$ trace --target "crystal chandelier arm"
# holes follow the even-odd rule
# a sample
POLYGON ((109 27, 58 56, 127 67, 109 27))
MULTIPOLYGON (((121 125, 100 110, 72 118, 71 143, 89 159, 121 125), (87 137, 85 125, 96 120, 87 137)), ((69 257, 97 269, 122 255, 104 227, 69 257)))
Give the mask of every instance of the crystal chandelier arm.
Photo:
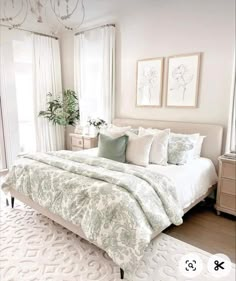
POLYGON ((85 17, 85 9, 84 5, 83 0, 81 0, 82 12, 82 19, 79 25, 73 28, 68 26, 63 23, 63 20, 67 20, 72 14, 74 14, 74 13, 78 7, 78 6, 80 2, 80 0, 77 0, 76 5, 72 12, 69 14, 70 16, 64 16, 67 17, 62 19, 62 16, 59 14, 57 14, 56 10, 53 6, 53 5, 55 1, 51 0, 50 1, 51 7, 55 15, 58 22, 66 28, 66 29, 71 30, 79 28, 84 21, 85 17))
MULTIPOLYGON (((11 17, 10 16, 11 20, 5 20, 10 24, 12 28, 16 28, 22 25, 26 20, 28 13, 28 0, 22 0, 22 4, 21 11, 23 11, 24 4, 24 2, 26 6, 25 10, 25 14, 22 20, 23 21, 21 21, 17 23, 12 23, 10 22, 18 16, 13 17, 15 18, 11 17)), ((5 6, 4 8, 4 16, 6 15, 5 6)), ((20 15, 19 13, 18 17, 20 15)))
POLYGON ((18 23, 14 24, 11 24, 13 28, 16 28, 20 26, 26 21, 28 8, 29 4, 28 6, 28 1, 26 0, 26 12, 24 17, 22 21, 18 23))
MULTIPOLYGON (((9 6, 9 0, 3 0, 3 18, 0 17, 0 22, 8 22, 11 28, 18 28, 25 23, 26 19, 30 12, 38 17, 37 21, 41 23, 43 18, 41 16, 42 12, 43 7, 46 13, 46 5, 49 0, 45 0, 46 2, 39 0, 35 0, 31 2, 33 0, 18 0, 16 6, 16 2, 12 1, 9 6), (13 16, 8 16, 9 13, 13 13, 13 16), (10 6, 12 2, 12 7, 10 6), (8 10, 9 7, 9 11, 8 10)), ((62 0, 50 0, 50 5, 53 12, 58 22, 62 25, 69 30, 77 29, 83 24, 85 17, 85 9, 83 0, 77 0, 74 2, 72 10, 70 12, 69 0, 65 0, 62 7, 62 0), (75 14, 79 17, 75 20, 81 19, 80 23, 76 26, 71 27, 67 24, 69 19, 75 14), (64 14, 62 10, 63 15, 61 15, 60 7, 64 8, 64 5, 66 5, 66 14, 64 14)))
POLYGON ((6 14, 6 6, 8 1, 6 0, 4 2, 3 8, 3 12, 4 18, 0 18, 0 20, 5 21, 9 21, 10 18, 11 20, 16 18, 20 15, 23 10, 24 5, 23 2, 25 0, 21 0, 21 6, 19 10, 15 15, 11 16, 8 17, 6 14))
POLYGON ((68 14, 60 17, 62 18, 60 19, 65 20, 71 17, 77 9, 80 2, 79 0, 76 2, 76 5, 72 11, 70 12, 72 13, 66 13, 68 14))
POLYGON ((82 2, 81 1, 82 11, 82 18, 80 24, 75 27, 74 28, 74 29, 78 29, 83 23, 85 19, 85 8, 83 0, 81 0, 82 2))
POLYGON ((42 12, 43 8, 46 10, 47 1, 49 0, 41 1, 43 0, 33 0, 33 2, 32 4, 32 0, 28 0, 29 2, 30 10, 36 17, 38 22, 41 23, 42 23, 42 12), (41 3, 42 2, 44 3, 41 3))
MULTIPOLYGON (((58 11, 59 13, 56 12, 56 8, 52 6, 54 5, 52 3, 54 2, 55 4, 55 0, 53 1, 54 0, 50 0, 51 6, 52 9, 55 15, 59 18, 63 20, 65 20, 71 17, 77 9, 80 2, 80 0, 77 0, 76 3, 76 4, 73 10, 68 14, 64 15, 60 15, 60 12, 58 11)), ((58 5, 58 9, 60 6, 61 5, 58 5)))

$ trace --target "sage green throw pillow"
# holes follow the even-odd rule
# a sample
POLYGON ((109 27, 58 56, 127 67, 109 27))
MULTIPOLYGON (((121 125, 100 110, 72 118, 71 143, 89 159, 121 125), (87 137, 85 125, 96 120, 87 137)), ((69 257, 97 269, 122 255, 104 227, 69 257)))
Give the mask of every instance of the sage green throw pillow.
POLYGON ((115 138, 102 134, 99 135, 98 152, 98 156, 101 157, 110 159, 115 161, 124 163, 126 160, 126 149, 128 141, 128 136, 126 135, 116 138, 115 138))

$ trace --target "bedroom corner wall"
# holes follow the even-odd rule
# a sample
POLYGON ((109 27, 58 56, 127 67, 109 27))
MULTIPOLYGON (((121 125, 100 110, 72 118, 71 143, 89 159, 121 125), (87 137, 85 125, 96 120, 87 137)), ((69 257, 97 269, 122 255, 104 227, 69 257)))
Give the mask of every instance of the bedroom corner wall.
MULTIPOLYGON (((70 89, 74 90, 74 36, 72 32, 65 32, 60 34, 59 40, 60 44, 61 59, 62 69, 62 85, 63 89, 70 89)), ((69 135, 71 133, 74 131, 69 125, 66 129, 66 135, 65 133, 66 139, 66 149, 70 150, 72 149, 71 144, 71 139, 69 135)))
MULTIPOLYGON (((194 0, 190 1, 184 0, 173 1, 169 0, 149 0, 138 4, 133 9, 127 8, 114 15, 117 31, 116 98, 116 117, 127 117, 131 118, 184 121, 193 122, 222 124, 227 128, 231 83, 232 79, 233 57, 235 42, 235 0, 194 0), (159 57, 166 57, 177 54, 193 53, 191 52, 203 52, 200 83, 199 107, 195 109, 178 109, 162 107, 163 108, 154 108, 136 107, 136 62, 140 59, 159 57)), ((73 35, 61 35, 63 74, 63 87, 73 87, 73 42, 73 35)), ((101 24, 105 20, 101 18, 101 24)))
POLYGON ((60 34, 60 39, 59 37, 61 55, 62 73, 62 83, 63 89, 74 89, 74 36, 72 32, 65 32, 60 34))

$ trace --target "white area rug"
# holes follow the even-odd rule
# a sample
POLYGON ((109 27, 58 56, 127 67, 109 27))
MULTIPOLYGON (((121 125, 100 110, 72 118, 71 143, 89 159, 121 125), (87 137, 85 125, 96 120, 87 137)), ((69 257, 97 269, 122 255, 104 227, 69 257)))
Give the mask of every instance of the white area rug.
MULTIPOLYGON (((92 280, 101 281, 116 281, 120 280, 119 269, 103 251, 94 246, 57 224, 26 206, 17 204, 15 209, 7 208, 1 208, 0 217, 0 281, 88 281, 92 280)), ((162 234, 151 243, 138 269, 129 281, 185 281, 190 280, 182 275, 178 270, 178 262, 183 255, 191 252, 196 253, 202 258, 204 265, 201 275, 191 280, 207 281, 216 279, 210 276, 206 266, 208 259, 212 255, 188 244, 184 243, 165 234, 162 234)), ((235 281, 235 267, 227 278, 217 280, 235 281)))

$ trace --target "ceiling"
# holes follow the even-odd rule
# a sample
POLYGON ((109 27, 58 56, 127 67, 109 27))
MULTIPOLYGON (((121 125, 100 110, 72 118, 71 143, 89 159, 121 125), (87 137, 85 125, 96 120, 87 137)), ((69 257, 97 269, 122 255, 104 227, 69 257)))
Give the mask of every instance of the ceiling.
POLYGON ((96 20, 96 19, 114 14, 116 14, 123 11, 123 10, 132 8, 135 9, 137 5, 146 4, 147 6, 148 2, 151 2, 156 1, 154 0, 84 0, 84 2, 86 13, 86 19, 87 21, 96 20))
MULTIPOLYGON (((126 10, 134 9, 141 5, 148 5, 152 2, 156 2, 161 0, 83 0, 84 5, 85 9, 85 17, 84 24, 82 28, 91 22, 96 21, 100 19, 115 16, 122 12, 126 10)), ((23 28, 32 29, 36 31, 46 32, 50 32, 59 33, 65 30, 63 26, 60 25, 52 11, 50 4, 50 0, 41 0, 42 3, 47 3, 46 12, 43 16, 44 23, 38 23, 36 17, 32 15, 28 16, 23 28)), ((71 27, 77 26, 81 21, 81 13, 79 8, 77 15, 76 13, 70 22, 71 27)), ((0 0, 0 11, 2 11, 1 7, 5 1, 12 2, 12 0, 0 0)), ((77 0, 68 0, 72 8, 76 1, 77 0)), ((65 0, 61 0, 61 3, 65 2, 65 0)), ((0 12, 1 17, 3 12, 0 12)), ((15 2, 20 3, 20 1, 18 2, 15 0, 15 2)))

